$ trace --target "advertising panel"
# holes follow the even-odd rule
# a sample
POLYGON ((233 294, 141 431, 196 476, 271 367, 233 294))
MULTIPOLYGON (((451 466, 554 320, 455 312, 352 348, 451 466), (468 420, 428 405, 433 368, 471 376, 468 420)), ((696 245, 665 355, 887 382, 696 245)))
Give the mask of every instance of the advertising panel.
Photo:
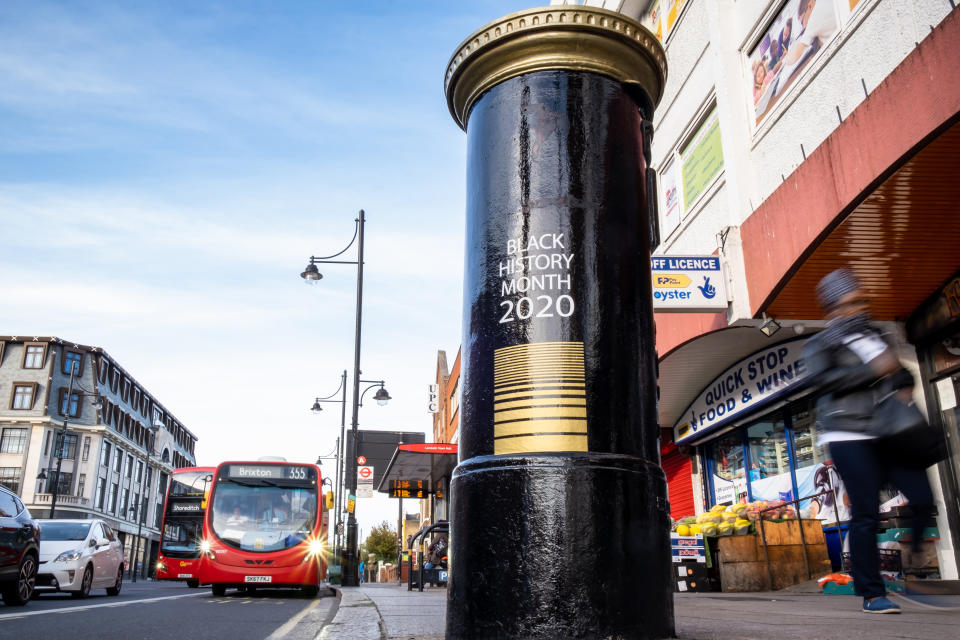
POLYGON ((683 193, 683 208, 686 213, 700 196, 704 193, 724 167, 724 162, 717 109, 714 107, 688 143, 680 152, 683 193))
POLYGON ((839 29, 834 2, 826 0, 789 0, 773 20, 765 33, 748 57, 750 75, 749 79, 752 89, 755 122, 759 123, 836 33, 839 29))
POLYGON ((679 194, 679 186, 677 180, 677 163, 674 162, 660 174, 660 183, 663 190, 663 198, 664 202, 661 226, 661 235, 665 238, 675 229, 679 226, 681 216, 679 194))
POLYGON ((660 312, 726 312, 728 301, 721 259, 717 256, 652 256, 651 263, 654 310, 660 312))

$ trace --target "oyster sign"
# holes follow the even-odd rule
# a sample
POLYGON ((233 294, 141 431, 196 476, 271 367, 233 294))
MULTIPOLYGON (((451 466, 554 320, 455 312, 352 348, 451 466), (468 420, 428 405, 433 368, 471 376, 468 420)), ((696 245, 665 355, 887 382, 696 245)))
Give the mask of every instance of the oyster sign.
POLYGON ((717 255, 708 256, 651 256, 652 286, 654 310, 660 312, 723 312, 727 310, 728 300, 721 260, 717 255))
POLYGON ((805 337, 778 344, 755 353, 733 365, 710 383, 695 399, 674 426, 674 441, 679 444, 730 423, 736 416, 755 410, 780 397, 789 390, 796 390, 799 383, 806 378, 808 371, 802 355, 805 337))

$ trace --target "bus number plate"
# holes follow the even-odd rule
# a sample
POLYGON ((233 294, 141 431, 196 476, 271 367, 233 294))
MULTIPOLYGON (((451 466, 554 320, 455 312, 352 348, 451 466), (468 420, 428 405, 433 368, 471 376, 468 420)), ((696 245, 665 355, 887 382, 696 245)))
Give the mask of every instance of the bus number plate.
POLYGON ((272 581, 272 576, 245 576, 244 581, 246 583, 268 583, 272 581))
POLYGON ((178 578, 182 579, 185 578, 193 578, 193 574, 187 573, 180 573, 179 575, 178 573, 178 578))

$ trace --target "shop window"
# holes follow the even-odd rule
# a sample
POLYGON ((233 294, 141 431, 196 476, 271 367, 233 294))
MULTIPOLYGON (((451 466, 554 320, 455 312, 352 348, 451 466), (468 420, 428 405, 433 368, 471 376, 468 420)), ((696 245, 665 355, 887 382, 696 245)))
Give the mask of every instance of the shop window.
POLYGON ((776 415, 763 419, 746 428, 750 457, 750 469, 748 475, 750 483, 750 492, 754 500, 793 500, 793 483, 790 471, 790 464, 785 421, 776 415))
POLYGON ((15 493, 19 493, 22 475, 22 471, 20 467, 0 467, 0 485, 1 485, 6 487, 15 493))
POLYGON ((741 431, 736 431, 719 439, 713 444, 712 461, 714 504, 730 504, 741 501, 747 501, 746 473, 744 457, 743 435, 741 431))

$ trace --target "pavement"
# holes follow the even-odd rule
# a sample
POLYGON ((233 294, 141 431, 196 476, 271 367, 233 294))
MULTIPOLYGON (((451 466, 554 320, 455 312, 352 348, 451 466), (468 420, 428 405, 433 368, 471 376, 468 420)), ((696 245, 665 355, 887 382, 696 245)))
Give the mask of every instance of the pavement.
MULTIPOLYGON (((813 581, 775 592, 739 593, 679 593, 674 596, 677 637, 686 640, 816 639, 863 639, 879 640, 909 638, 932 640, 957 638, 960 625, 960 596, 890 596, 902 609, 901 615, 874 615, 860 611, 861 600, 854 596, 821 594, 813 581)), ((407 590, 406 585, 386 584, 365 584, 359 587, 337 587, 340 604, 333 621, 327 624, 317 638, 321 640, 441 640, 444 636, 446 604, 446 588, 427 587, 423 592, 407 590)))

